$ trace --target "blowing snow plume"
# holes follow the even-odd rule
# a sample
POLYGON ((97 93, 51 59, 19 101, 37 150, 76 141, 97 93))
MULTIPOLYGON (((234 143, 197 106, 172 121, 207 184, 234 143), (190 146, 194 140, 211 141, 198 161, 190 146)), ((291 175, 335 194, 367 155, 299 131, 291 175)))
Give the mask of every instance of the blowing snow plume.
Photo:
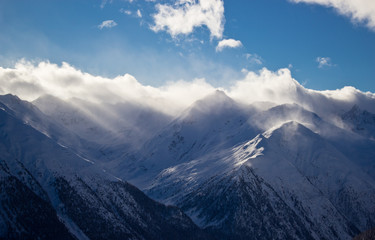
POLYGON ((95 76, 77 69, 65 62, 59 65, 48 62, 40 62, 36 64, 24 60, 17 62, 13 68, 0 68, 0 94, 10 93, 16 95, 25 100, 32 101, 44 95, 51 95, 66 101, 72 101, 72 99, 81 99, 98 105, 103 104, 130 103, 150 108, 172 116, 176 116, 193 103, 218 89, 222 90, 230 97, 244 104, 250 104, 256 102, 270 102, 276 104, 296 103, 307 109, 323 115, 333 112, 350 109, 355 104, 371 112, 375 112, 375 94, 368 92, 362 92, 352 87, 346 87, 336 90, 318 91, 305 88, 292 77, 290 70, 285 68, 274 72, 264 68, 258 72, 248 72, 244 78, 236 81, 229 88, 215 88, 203 79, 195 79, 191 81, 185 81, 181 80, 167 83, 160 87, 146 86, 137 81, 134 76, 127 74, 113 78, 95 76))

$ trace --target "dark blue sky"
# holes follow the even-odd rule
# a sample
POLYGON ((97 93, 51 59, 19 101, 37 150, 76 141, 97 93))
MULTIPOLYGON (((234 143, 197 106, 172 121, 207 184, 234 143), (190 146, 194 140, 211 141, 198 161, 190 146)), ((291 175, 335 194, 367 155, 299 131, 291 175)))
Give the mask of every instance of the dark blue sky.
MULTIPOLYGON (((264 67, 274 71, 289 67, 295 79, 309 88, 320 90, 341 88, 348 85, 353 86, 363 91, 375 92, 375 31, 364 22, 354 24, 350 17, 340 14, 340 9, 281 0, 224 0, 223 30, 221 36, 213 36, 213 27, 204 22, 195 26, 190 32, 172 36, 167 27, 157 32, 150 29, 156 25, 154 17, 158 12, 157 4, 184 11, 188 5, 176 5, 174 1, 116 0, 109 1, 75 0, 54 1, 48 0, 1 0, 0 5, 0 66, 9 67, 22 58, 32 61, 48 60, 58 64, 64 61, 86 72, 111 77, 128 73, 134 75, 142 84, 159 86, 167 82, 182 79, 189 81, 195 78, 203 78, 215 86, 227 86, 243 76, 244 72, 258 70, 264 67), (218 52, 215 48, 222 39, 232 39, 242 42, 237 48, 227 47, 218 52), (112 25, 107 25, 100 29, 99 25, 112 19, 112 25)), ((217 4, 221 0, 204 0, 208 3, 217 4)), ((192 20, 187 18, 177 28, 192 20)), ((190 2, 191 9, 199 2, 190 2)), ((344 0, 326 0, 335 2, 344 0)))

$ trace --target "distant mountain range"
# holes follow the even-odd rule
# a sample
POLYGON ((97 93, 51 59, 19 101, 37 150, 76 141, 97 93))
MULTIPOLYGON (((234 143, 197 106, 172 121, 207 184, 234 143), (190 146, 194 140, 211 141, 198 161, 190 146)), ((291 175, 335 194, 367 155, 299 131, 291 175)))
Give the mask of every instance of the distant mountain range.
POLYGON ((149 107, 126 102, 115 104, 96 104, 80 99, 64 100, 48 95, 31 102, 24 101, 13 95, 0 95, 0 238, 5 239, 350 239, 362 232, 375 226, 375 115, 365 107, 375 104, 375 100, 369 99, 363 104, 356 102, 341 104, 325 99, 321 108, 315 102, 310 108, 298 103, 280 104, 266 102, 240 103, 227 96, 223 91, 218 90, 193 104, 177 116, 166 115, 149 107))

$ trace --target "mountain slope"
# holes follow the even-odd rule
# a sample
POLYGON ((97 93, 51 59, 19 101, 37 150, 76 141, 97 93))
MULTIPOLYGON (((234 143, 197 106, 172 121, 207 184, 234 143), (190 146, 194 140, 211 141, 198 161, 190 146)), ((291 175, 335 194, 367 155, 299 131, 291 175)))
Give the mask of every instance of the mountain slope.
POLYGON ((106 173, 89 160, 82 158, 67 148, 59 145, 55 141, 14 117, 14 112, 5 106, 1 104, 0 115, 0 132, 1 200, 2 204, 0 219, 1 237, 39 237, 45 239, 59 237, 60 232, 62 238, 95 239, 182 239, 209 238, 183 213, 177 208, 164 206, 150 199, 134 187, 106 173), (55 227, 38 232, 38 225, 26 225, 39 219, 31 213, 41 210, 40 223, 48 222, 55 227), (9 195, 10 190, 15 191, 16 194, 9 195), (25 195, 31 198, 25 199, 25 195))
POLYGON ((324 121, 318 116, 296 105, 281 105, 262 111, 249 107, 239 107, 230 99, 214 95, 197 103, 144 146, 141 153, 145 157, 134 160, 128 179, 144 189, 148 195, 162 202, 179 206, 201 227, 219 232, 228 238, 248 238, 252 236, 260 236, 256 239, 266 239, 270 236, 280 239, 290 238, 295 239, 346 239, 352 237, 357 233, 374 225, 375 204, 370 200, 375 198, 374 180, 360 167, 360 163, 341 149, 337 141, 342 141, 344 146, 351 142, 347 139, 353 135, 324 121), (132 169, 136 174, 131 175, 132 169))
POLYGON ((94 143, 99 146, 100 154, 93 157, 103 160, 113 159, 123 154, 127 151, 138 148, 147 139, 152 135, 154 131, 164 125, 171 120, 170 117, 156 111, 148 107, 143 106, 128 102, 120 102, 115 104, 105 103, 98 104, 80 99, 72 99, 65 101, 49 95, 45 95, 37 99, 33 102, 43 113, 70 131, 75 133, 81 138, 94 143))
POLYGON ((361 229, 374 225, 374 203, 370 200, 375 197, 375 189, 372 179, 361 171, 328 143, 316 134, 299 124, 291 121, 272 131, 267 132, 221 156, 215 155, 211 160, 198 159, 180 166, 174 166, 162 172, 147 191, 149 195, 162 201, 175 204, 187 212, 199 226, 218 231, 223 231, 228 237, 241 238, 245 239, 255 235, 260 239, 267 239, 271 236, 277 239, 346 239, 351 237, 361 229), (220 171, 206 172, 202 166, 206 165, 213 169, 224 164, 220 171))
MULTIPOLYGON (((34 236, 36 226, 25 227, 24 221, 11 217, 19 215, 24 211, 32 212, 31 206, 45 209, 40 221, 50 221, 63 236, 81 239, 218 239, 349 239, 360 232, 375 226, 375 176, 372 170, 375 166, 375 143, 368 133, 372 125, 368 120, 371 115, 354 110, 343 116, 338 116, 347 124, 366 123, 366 134, 352 130, 348 125, 330 122, 296 104, 279 105, 263 103, 244 105, 236 102, 219 90, 197 102, 168 124, 169 119, 144 109, 136 113, 137 106, 103 104, 99 107, 81 100, 56 103, 59 99, 51 99, 49 107, 47 97, 34 102, 44 108, 42 112, 35 106, 11 96, 6 100, 0 98, 0 175, 3 182, 0 201, 7 207, 0 208, 0 236, 34 236), (33 201, 23 206, 10 204, 8 186, 28 195, 33 201), (133 186, 113 176, 119 176, 145 191, 148 196, 165 204, 179 207, 167 207, 152 200, 133 186), (147 126, 154 118, 157 123, 147 126), (138 146, 129 147, 128 142, 138 146), (92 142, 88 141, 93 137, 97 138, 92 142), (126 131, 133 128, 132 133, 126 131)), ((43 236, 49 236, 50 232, 45 231, 43 236)))
POLYGON ((253 127, 246 123, 252 111, 244 106, 237 103, 220 91, 216 92, 199 101, 194 104, 178 117, 142 146, 137 155, 132 158, 119 162, 118 172, 115 173, 140 187, 144 187, 159 173, 164 169, 207 155, 218 152, 238 144, 256 135, 253 127))
POLYGON ((0 186, 0 197, 1 201, 0 208, 0 237, 7 239, 60 239, 75 239, 75 238, 58 218, 55 209, 46 201, 38 196, 28 187, 13 176, 4 176, 4 173, 1 173, 0 186))
POLYGON ((349 111, 341 115, 342 120, 346 123, 347 127, 351 129, 354 132, 364 136, 373 139, 371 140, 375 140, 375 114, 369 112, 365 110, 360 109, 357 105, 354 105, 349 111))

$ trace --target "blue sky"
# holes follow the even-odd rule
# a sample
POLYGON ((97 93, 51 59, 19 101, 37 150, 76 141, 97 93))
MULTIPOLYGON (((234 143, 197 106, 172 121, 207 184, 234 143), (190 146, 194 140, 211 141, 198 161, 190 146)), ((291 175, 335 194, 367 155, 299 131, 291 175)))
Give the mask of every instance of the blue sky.
POLYGON ((363 91, 375 92, 375 8, 373 0, 352 1, 348 0, 224 0, 178 1, 114 0, 110 1, 76 0, 53 1, 49 0, 0 0, 0 66, 9 67, 22 58, 31 61, 48 61, 59 64, 64 61, 83 71, 96 75, 112 77, 129 73, 136 77, 139 82, 146 85, 159 86, 168 82, 182 79, 189 81, 195 78, 203 78, 214 86, 229 86, 244 75, 248 71, 256 71, 265 67, 273 71, 283 68, 290 68, 293 77, 307 88, 320 90, 341 88, 345 86, 353 86, 363 91), (200 15, 203 4, 209 5, 209 10, 200 15), (221 40, 230 40, 222 43, 223 48, 217 48, 221 40), (161 8, 168 10, 167 14, 161 15, 161 8), (184 16, 177 16, 181 13, 191 13, 184 16), (182 18, 181 22, 174 21, 182 18))

